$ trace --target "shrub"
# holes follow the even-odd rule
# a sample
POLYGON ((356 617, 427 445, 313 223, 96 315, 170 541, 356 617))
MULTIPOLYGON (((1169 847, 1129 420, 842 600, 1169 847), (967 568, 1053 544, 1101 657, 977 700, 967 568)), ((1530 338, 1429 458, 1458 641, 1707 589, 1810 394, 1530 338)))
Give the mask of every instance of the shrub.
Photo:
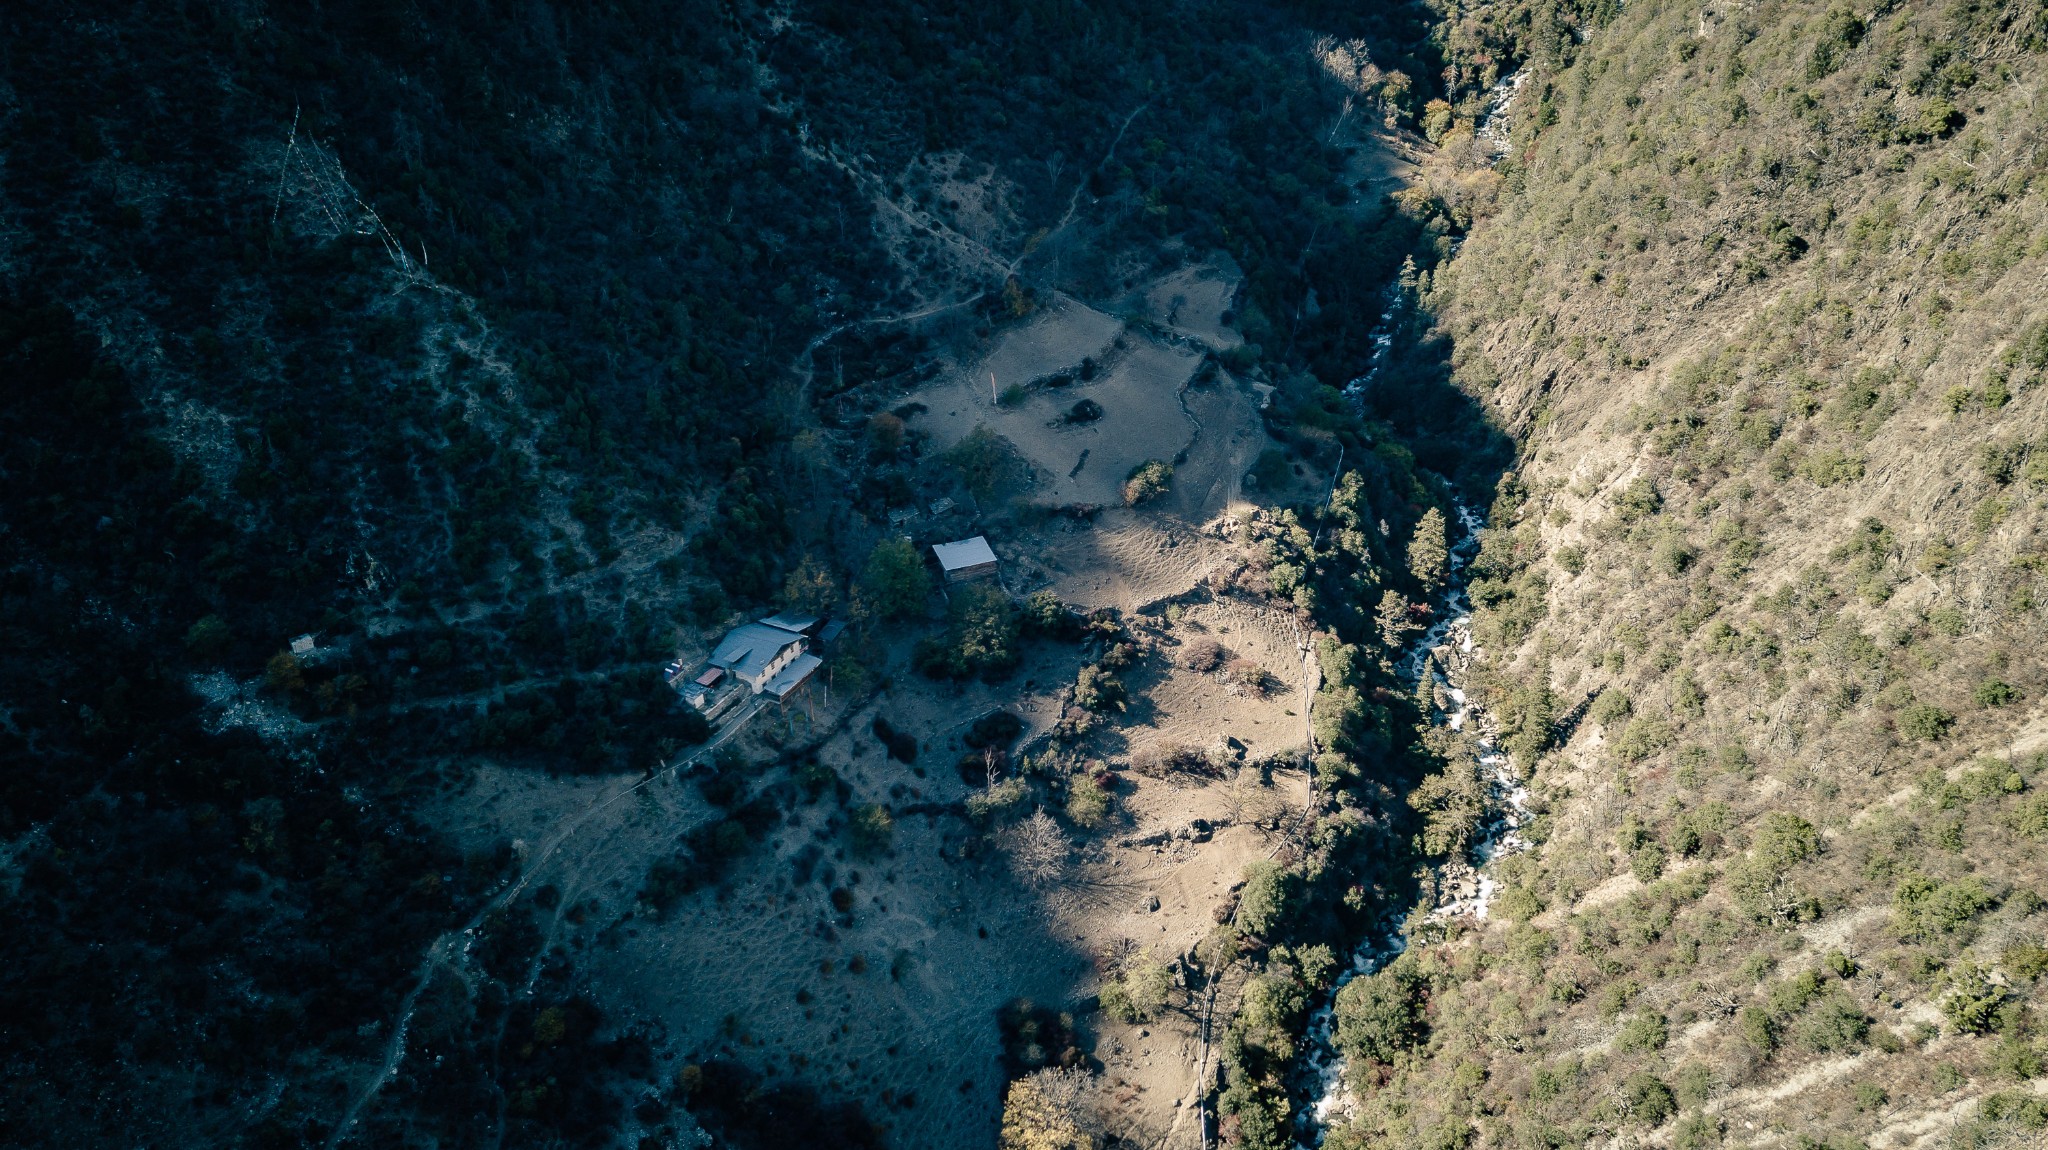
POLYGON ((893 414, 884 412, 871 416, 866 426, 866 439, 869 458, 875 461, 881 461, 895 457, 906 441, 906 426, 903 420, 893 414))
POLYGON ((1676 1114, 1676 1101, 1671 1088, 1646 1070, 1632 1075, 1623 1084, 1622 1095, 1628 1118, 1650 1129, 1659 1126, 1676 1114))
POLYGON ((1027 633, 1050 638, 1071 638, 1080 633, 1082 620, 1051 591, 1042 590, 1033 593, 1023 601, 1020 617, 1022 626, 1027 633))
POLYGON ((851 814, 849 826, 855 855, 865 858, 879 857, 889 850, 893 839, 894 823, 887 809, 877 804, 866 804, 856 808, 851 814))
POLYGON ((987 788, 970 793, 965 802, 968 815, 979 822, 1002 817, 1012 811, 1020 808, 1030 795, 1028 786, 1022 779, 1012 778, 987 788))
POLYGON ((1985 972, 1974 963, 1965 961, 1949 973, 1946 979, 1949 989, 1939 1005, 1943 1015, 1958 1032, 1966 1034, 1984 1034, 1993 1029, 1998 1021, 2000 1009, 2008 998, 2004 988, 1992 982, 1985 972))
POLYGON ((1073 694, 1076 704, 1088 711, 1099 713, 1113 709, 1122 710, 1124 706, 1125 692, 1121 681, 1098 665, 1092 664, 1080 668, 1073 694))
POLYGON ((1245 868, 1245 882, 1239 901, 1237 922, 1242 929, 1253 936, 1265 937, 1282 923, 1293 893, 1294 878, 1285 868, 1269 860, 1256 860, 1245 868))
POLYGON ((2019 699, 2018 693, 2013 687, 2001 680, 1994 678, 1980 683, 1973 692, 1974 701, 1981 707, 1997 707, 2006 705, 2019 699))
POLYGON ((1865 1042, 1871 1021, 1838 993, 1824 996, 1800 1018, 1796 1035, 1803 1046, 1815 1052, 1824 1053, 1854 1050, 1865 1042))
POLYGON ((1647 477, 1638 477, 1614 499, 1616 511, 1623 522, 1634 522, 1657 514, 1662 509, 1662 497, 1655 483, 1647 477))
POLYGON ((1124 963, 1117 977, 1104 985, 1100 999, 1104 1010, 1129 1023, 1149 1022, 1168 1002, 1172 984, 1171 972, 1147 951, 1141 951, 1124 963))
POLYGON ((1627 1051, 1641 1051, 1648 1052, 1662 1049, 1669 1040, 1668 1023, 1662 1012, 1650 1011, 1636 1016, 1627 1023, 1615 1040, 1616 1049, 1627 1051))
POLYGON ((1729 890, 1743 910, 1759 917, 1781 917, 1795 910, 1796 902, 1788 902, 1780 884, 1788 871, 1821 851, 1821 833, 1797 815, 1773 809, 1762 818, 1746 858, 1729 870, 1729 890))
POLYGON ((1719 1144, 1724 1133, 1721 1119, 1701 1112, 1694 1112, 1680 1119, 1673 1129, 1672 1144, 1677 1150, 1706 1150, 1719 1144))
POLYGON ((1588 717, 1604 727, 1628 718, 1632 713, 1632 703, 1628 695, 1624 692, 1610 688, 1601 692, 1588 711, 1588 717))
POLYGON ((1940 883, 1916 871, 1903 877, 1894 891, 1892 918, 1893 929, 1905 940, 1927 939, 1960 931, 1974 918, 1992 905, 1993 899, 1974 875, 1951 883, 1940 883))
POLYGON ((1628 723, 1614 743, 1614 754, 1625 763, 1636 763, 1648 758, 1674 742, 1674 735, 1668 723, 1661 719, 1646 716, 1633 719, 1628 723))
POLYGON ((978 423, 961 441, 946 451, 942 457, 945 463, 956 471, 975 499, 986 500, 1015 481, 1025 467, 1008 441, 985 426, 978 423))
POLYGON ((1718 1083, 1717 1076, 1711 1066, 1700 1062, 1689 1062, 1680 1066, 1675 1075, 1675 1093, 1682 1107, 1701 1108, 1712 1095, 1718 1083))
POLYGON ((990 681, 1002 678, 1014 669, 1019 660, 1020 615, 1004 593, 994 587, 969 586, 957 589, 950 600, 948 629, 941 635, 928 637, 919 642, 913 658, 920 671, 934 678, 964 679, 977 676, 990 681))
POLYGON ((1680 576, 1694 564, 1698 554, 1682 537, 1672 536, 1661 540, 1653 554, 1653 564, 1658 571, 1670 577, 1680 576))
POLYGON ((1123 496, 1127 505, 1136 506, 1165 494, 1169 488, 1173 474, 1172 466, 1160 460, 1149 460, 1138 465, 1129 473, 1123 488, 1123 496))
POLYGON ((1183 650, 1181 662, 1187 669, 1203 673, 1212 671, 1222 664, 1226 656, 1225 650, 1221 644, 1212 638, 1203 637, 1190 641, 1183 650))
POLYGON ((1923 703, 1914 703, 1900 712, 1897 721, 1898 731, 1906 738, 1922 741, 1938 740, 1945 736, 1956 719, 1953 714, 1936 706, 1923 703))
POLYGON ((1085 829, 1093 829, 1101 825, 1107 817, 1110 804, 1110 793, 1086 771, 1075 775, 1070 781, 1065 811, 1070 821, 1085 829))
POLYGON ((1819 851, 1821 839, 1816 828, 1807 820, 1787 812, 1768 812, 1763 818, 1753 840, 1752 851, 1754 856, 1781 871, 1815 856, 1819 851))
POLYGON ((2033 943, 2022 942, 2006 948, 2000 958, 2000 966, 2013 978, 2032 980, 2048 973, 2048 949, 2033 943))
POLYGON ((1776 1049, 1777 1041, 1777 1026, 1767 1012, 1755 1006, 1743 1007, 1738 1016, 1738 1033, 1744 1042, 1759 1052, 1767 1055, 1776 1049))
POLYGON ((185 644, 194 656, 202 660, 212 660, 218 658, 230 646, 233 637, 231 629, 224 619, 216 614, 209 614, 201 618, 188 629, 184 637, 185 644))

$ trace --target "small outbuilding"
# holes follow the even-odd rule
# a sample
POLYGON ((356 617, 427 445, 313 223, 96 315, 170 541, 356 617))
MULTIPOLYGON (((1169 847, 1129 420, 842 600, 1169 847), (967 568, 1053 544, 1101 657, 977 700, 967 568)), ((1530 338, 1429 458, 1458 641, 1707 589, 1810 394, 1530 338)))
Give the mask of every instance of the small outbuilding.
POLYGON ((817 616, 798 612, 785 611, 760 619, 761 624, 792 633, 812 637, 817 634, 824 621, 817 616))
POLYGON ((998 572, 998 559, 984 536, 976 536, 964 540, 934 545, 933 551, 948 581, 955 583, 996 576, 998 572))

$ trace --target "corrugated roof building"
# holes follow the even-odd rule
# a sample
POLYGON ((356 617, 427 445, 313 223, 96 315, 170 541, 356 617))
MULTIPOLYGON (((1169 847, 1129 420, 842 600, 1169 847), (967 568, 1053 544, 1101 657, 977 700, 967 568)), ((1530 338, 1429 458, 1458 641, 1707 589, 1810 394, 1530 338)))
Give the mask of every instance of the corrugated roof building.
POLYGON ((960 582, 997 575, 998 570, 997 557, 984 536, 976 536, 964 540, 933 545, 933 549, 948 582, 960 582))
POLYGON ((747 623, 728 633, 713 652, 708 662, 714 667, 727 670, 759 694, 773 677, 799 658, 804 653, 805 639, 801 634, 762 623, 747 623))

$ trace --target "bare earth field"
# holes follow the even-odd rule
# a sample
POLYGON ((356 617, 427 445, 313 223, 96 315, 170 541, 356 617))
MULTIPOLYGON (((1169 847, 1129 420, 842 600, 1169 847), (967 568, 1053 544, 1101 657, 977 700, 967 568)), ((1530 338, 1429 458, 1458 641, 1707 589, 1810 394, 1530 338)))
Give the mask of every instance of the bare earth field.
MULTIPOLYGON (((1116 776, 1112 821, 1091 835, 1073 834, 1067 878, 1047 890, 1018 881, 1005 851, 963 814, 962 736, 973 719, 1001 707, 1026 720, 1025 749, 1054 723, 1084 653, 1065 644, 1033 643, 1017 673, 1001 685, 933 683, 908 669, 909 637, 863 661, 893 678, 873 697, 765 711, 732 738, 768 788, 788 773, 772 765, 788 747, 809 747, 846 790, 793 801, 721 878, 661 912, 639 900, 650 866, 719 814, 690 779, 664 774, 602 810, 529 881, 558 888, 550 941, 576 952, 592 991, 613 1017, 653 1019, 668 1071, 717 1057, 737 1061, 775 1081, 804 1081, 830 1101, 859 1100, 899 1147, 992 1145, 1005 1081, 997 1012, 1019 997, 1074 1013, 1125 1136, 1144 1146, 1198 1146, 1190 1102, 1198 1079, 1200 1007, 1183 992, 1156 1022, 1130 1027, 1089 1011, 1106 957, 1143 947, 1170 964, 1207 933, 1247 862, 1271 852, 1265 829, 1306 801, 1306 776, 1250 766, 1303 745, 1303 662, 1291 619, 1209 593, 1205 580, 1232 565, 1242 475, 1268 440, 1258 419, 1256 388, 1221 372, 1192 387, 1202 358, 1191 346, 1228 347, 1239 339, 1222 320, 1236 285, 1212 269, 1187 269, 1147 287, 1142 296, 1164 328, 1137 328, 1068 298, 1004 335, 982 361, 911 396, 929 409, 911 421, 937 453, 983 423, 1009 440, 1032 467, 1023 504, 1104 506, 1095 519, 995 514, 983 519, 1013 594, 1048 586, 1075 607, 1118 607, 1140 643, 1128 710, 1085 744, 1116 776), (1263 694, 1181 665, 1184 644, 1201 636, 1270 675, 1263 694), (865 802, 887 806, 896 821, 891 851, 865 862, 851 854, 845 811, 865 802), (1183 745, 1212 752, 1220 777, 1145 778, 1129 768, 1132 756, 1183 745), (1179 460, 1171 492, 1137 510, 1120 505, 1124 477, 1146 459, 1179 460), (987 378, 1024 383, 1069 370, 1077 379, 1004 408, 991 401, 987 378), (919 741, 915 763, 892 761, 870 728, 878 715, 919 741), (1102 419, 1069 426, 1059 416, 1084 397, 1102 405, 1102 419), (1100 365, 1092 381, 1077 378, 1084 356, 1100 365), (1205 840, 1187 830, 1199 818, 1216 828, 1205 840)), ((484 771, 447 820, 483 843, 504 834, 539 852, 551 827, 640 780, 553 780, 512 771, 484 771)))

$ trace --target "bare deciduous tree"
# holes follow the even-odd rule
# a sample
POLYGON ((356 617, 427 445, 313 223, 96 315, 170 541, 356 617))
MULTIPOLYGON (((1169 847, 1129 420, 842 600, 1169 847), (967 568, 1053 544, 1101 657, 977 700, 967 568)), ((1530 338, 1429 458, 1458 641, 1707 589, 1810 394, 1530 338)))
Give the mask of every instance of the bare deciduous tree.
POLYGON ((1065 875, 1069 850, 1068 841, 1056 822, 1041 808, 1011 828, 1006 836, 1012 867, 1018 877, 1035 886, 1052 885, 1065 875))

